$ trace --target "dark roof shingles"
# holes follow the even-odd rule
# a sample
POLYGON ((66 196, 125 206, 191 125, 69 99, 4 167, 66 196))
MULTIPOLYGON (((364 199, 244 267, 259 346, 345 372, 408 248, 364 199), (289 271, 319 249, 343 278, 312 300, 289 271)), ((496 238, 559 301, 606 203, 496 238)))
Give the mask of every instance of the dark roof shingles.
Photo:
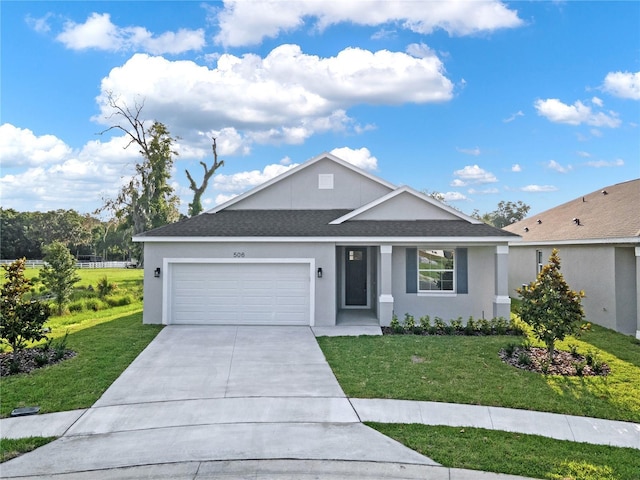
POLYGON ((213 214, 202 214, 183 221, 161 227, 144 233, 138 236, 145 238, 154 237, 486 237, 513 237, 517 235, 483 224, 474 224, 464 220, 435 220, 391 221, 353 220, 332 226, 330 222, 350 212, 350 210, 224 210, 213 214))

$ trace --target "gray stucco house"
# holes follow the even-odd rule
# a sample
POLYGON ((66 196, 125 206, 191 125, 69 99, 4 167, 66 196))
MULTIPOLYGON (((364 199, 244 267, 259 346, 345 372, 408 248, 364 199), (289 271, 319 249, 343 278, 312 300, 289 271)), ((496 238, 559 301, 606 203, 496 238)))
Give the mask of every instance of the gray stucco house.
POLYGON ((640 214, 640 179, 608 186, 506 227, 507 231, 521 235, 522 241, 511 243, 509 270, 509 293, 516 295, 514 290, 521 285, 533 281, 541 268, 547 262, 553 248, 558 248, 561 261, 561 271, 572 290, 585 290, 586 296, 582 302, 587 320, 611 329, 640 338, 640 214))
POLYGON ((171 324, 251 324, 331 326, 352 323, 388 326, 394 310, 401 319, 404 314, 439 316, 446 320, 459 317, 508 317, 510 310, 508 291, 508 243, 519 236, 485 224, 406 186, 397 187, 330 154, 322 154, 247 192, 200 215, 138 235, 133 240, 144 243, 144 322, 171 324))

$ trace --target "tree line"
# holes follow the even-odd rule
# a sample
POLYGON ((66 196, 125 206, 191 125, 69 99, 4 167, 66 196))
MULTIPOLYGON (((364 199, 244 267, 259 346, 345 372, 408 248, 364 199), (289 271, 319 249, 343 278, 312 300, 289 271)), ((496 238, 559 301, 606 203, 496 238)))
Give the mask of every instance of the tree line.
POLYGON ((65 245, 74 256, 92 255, 102 257, 104 261, 121 261, 130 259, 131 249, 131 231, 125 224, 115 219, 104 221, 89 214, 81 214, 74 210, 54 210, 46 212, 19 212, 13 209, 0 208, 0 230, 2 237, 0 244, 0 258, 5 259, 25 258, 30 259, 43 259, 45 247, 55 242, 65 245))

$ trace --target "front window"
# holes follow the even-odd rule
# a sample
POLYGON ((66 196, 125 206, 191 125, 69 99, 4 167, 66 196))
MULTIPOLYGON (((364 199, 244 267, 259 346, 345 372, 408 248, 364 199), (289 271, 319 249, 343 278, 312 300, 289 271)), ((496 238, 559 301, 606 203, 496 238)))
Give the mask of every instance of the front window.
POLYGON ((421 292, 454 292, 454 250, 422 249, 418 249, 418 290, 421 292))

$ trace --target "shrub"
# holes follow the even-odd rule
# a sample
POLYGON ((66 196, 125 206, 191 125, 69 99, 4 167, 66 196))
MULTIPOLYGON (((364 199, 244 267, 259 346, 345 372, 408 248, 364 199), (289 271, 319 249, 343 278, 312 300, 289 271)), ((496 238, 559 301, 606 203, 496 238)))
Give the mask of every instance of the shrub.
POLYGON ((510 342, 503 349, 505 353, 508 357, 511 357, 515 352, 519 345, 518 344, 514 342, 510 342))
POLYGON ((532 362, 530 355, 526 352, 520 352, 520 353, 518 357, 518 363, 521 365, 530 365, 532 362))
POLYGON ((0 289, 0 338, 8 343, 15 353, 24 348, 27 342, 40 340, 46 337, 46 332, 43 326, 51 314, 47 303, 33 300, 29 301, 24 298, 31 288, 31 282, 23 275, 26 267, 26 259, 19 259, 8 265, 2 265, 6 281, 0 289))
POLYGON ((117 290, 117 284, 109 282, 106 275, 100 279, 97 283, 96 289, 100 298, 103 299, 117 290))
POLYGON ((415 326, 415 321, 414 316, 408 313, 405 313, 404 325, 404 329, 408 332, 413 333, 415 326))
POLYGON ((428 333, 430 332, 431 324, 429 315, 425 315, 420 318, 420 325, 423 330, 424 331, 428 333))
POLYGON ((393 333, 404 333, 404 328, 400 324, 398 319, 397 314, 393 313, 391 322, 390 323, 390 327, 393 333))
POLYGON ((106 303, 111 307, 115 307, 129 305, 134 302, 133 301, 132 297, 129 295, 123 295, 123 296, 108 298, 106 299, 106 303))
POLYGON ((477 330, 477 328, 476 323, 472 316, 470 316, 464 329, 464 334, 470 336, 475 335, 477 330))
POLYGON ((480 332, 484 335, 491 335, 492 331, 492 326, 490 321, 486 319, 483 318, 478 321, 478 325, 480 332))
POLYGON ((443 319, 437 316, 436 316, 434 320, 434 324, 433 329, 434 327, 434 333, 439 334, 445 334, 446 332, 447 325, 443 320, 443 319))
POLYGON ((450 326, 453 330, 453 333, 458 333, 463 331, 463 322, 461 317, 459 317, 459 318, 450 322, 450 326))
POLYGON ((536 338, 546 344, 549 355, 549 361, 552 362, 555 342, 562 340, 568 335, 577 333, 584 315, 581 300, 585 295, 583 291, 577 292, 570 289, 560 272, 560 260, 557 249, 553 249, 548 264, 544 266, 538 275, 535 281, 516 290, 523 297, 519 308, 521 319, 530 325, 536 338))

